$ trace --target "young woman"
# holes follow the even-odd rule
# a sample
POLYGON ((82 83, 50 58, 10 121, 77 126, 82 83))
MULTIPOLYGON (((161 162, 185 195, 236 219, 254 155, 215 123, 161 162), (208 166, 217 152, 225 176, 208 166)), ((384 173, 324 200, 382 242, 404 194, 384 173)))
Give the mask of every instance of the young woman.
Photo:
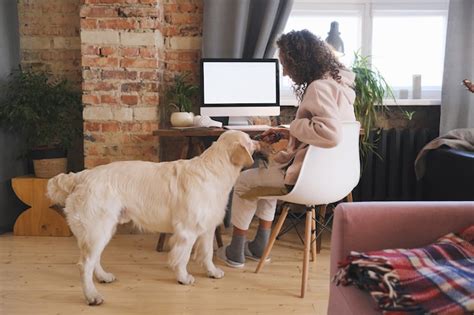
POLYGON ((276 206, 276 200, 256 199, 246 199, 241 196, 256 187, 270 187, 291 188, 296 183, 308 145, 327 148, 336 146, 341 138, 342 121, 355 121, 353 104, 355 97, 355 93, 352 87, 355 75, 344 67, 336 58, 331 49, 325 42, 307 30, 289 32, 281 36, 276 43, 279 49, 279 59, 283 67, 283 75, 291 78, 294 83, 294 91, 300 103, 295 118, 291 123, 289 129, 281 128, 271 129, 262 134, 263 138, 269 137, 278 132, 280 136, 289 140, 287 148, 276 155, 275 160, 279 164, 269 168, 260 168, 250 169, 242 172, 235 186, 232 201, 232 216, 231 221, 234 227, 232 240, 230 244, 218 250, 217 256, 232 267, 239 268, 243 267, 246 259, 259 260, 267 244, 276 206), (250 242, 246 242, 246 235, 254 214, 259 218, 259 227, 254 240, 250 242))

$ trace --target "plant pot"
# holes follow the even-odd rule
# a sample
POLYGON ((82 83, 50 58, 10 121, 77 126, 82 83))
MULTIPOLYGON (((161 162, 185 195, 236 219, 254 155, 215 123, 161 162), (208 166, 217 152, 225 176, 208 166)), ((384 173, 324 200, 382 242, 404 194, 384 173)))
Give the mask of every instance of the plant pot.
POLYGON ((63 149, 57 148, 39 148, 31 151, 31 157, 33 161, 34 172, 36 177, 41 178, 51 178, 61 173, 67 173, 67 162, 66 153, 63 149))
POLYGON ((56 159, 51 159, 33 160, 35 176, 39 178, 51 178, 59 174, 67 172, 67 158, 54 158, 56 159))
POLYGON ((193 121, 194 115, 192 112, 175 112, 171 114, 170 121, 172 126, 175 127, 188 127, 193 125, 193 121))

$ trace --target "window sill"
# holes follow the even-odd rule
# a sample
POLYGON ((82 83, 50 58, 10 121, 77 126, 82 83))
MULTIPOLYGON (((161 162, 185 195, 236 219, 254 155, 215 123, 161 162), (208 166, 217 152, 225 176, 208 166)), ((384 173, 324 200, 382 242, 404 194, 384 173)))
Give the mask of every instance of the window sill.
POLYGON ((383 101, 386 106, 436 106, 440 106, 441 104, 441 100, 439 99, 396 99, 395 101, 392 99, 387 99, 383 101))
MULTIPOLYGON (((392 99, 387 99, 383 101, 386 106, 440 106, 441 104, 441 100, 439 99, 398 99, 395 101, 392 99)), ((291 98, 281 98, 280 101, 280 105, 283 106, 290 106, 297 107, 298 105, 297 101, 295 99, 291 98)))

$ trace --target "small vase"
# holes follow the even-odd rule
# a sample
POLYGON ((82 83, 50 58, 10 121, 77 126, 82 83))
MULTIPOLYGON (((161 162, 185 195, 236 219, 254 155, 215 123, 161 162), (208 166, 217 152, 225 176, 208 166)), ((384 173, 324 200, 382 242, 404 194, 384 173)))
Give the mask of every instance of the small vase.
POLYGON ((194 115, 192 112, 175 112, 171 114, 170 121, 172 126, 175 127, 188 127, 193 125, 193 121, 194 115))

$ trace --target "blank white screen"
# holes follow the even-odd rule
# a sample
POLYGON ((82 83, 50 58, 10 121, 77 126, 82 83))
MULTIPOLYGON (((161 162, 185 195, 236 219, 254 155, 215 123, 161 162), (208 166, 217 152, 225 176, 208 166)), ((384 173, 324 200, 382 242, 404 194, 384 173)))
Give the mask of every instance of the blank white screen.
POLYGON ((204 104, 251 104, 276 103, 277 83, 277 76, 275 62, 209 62, 203 61, 203 74, 204 104))

